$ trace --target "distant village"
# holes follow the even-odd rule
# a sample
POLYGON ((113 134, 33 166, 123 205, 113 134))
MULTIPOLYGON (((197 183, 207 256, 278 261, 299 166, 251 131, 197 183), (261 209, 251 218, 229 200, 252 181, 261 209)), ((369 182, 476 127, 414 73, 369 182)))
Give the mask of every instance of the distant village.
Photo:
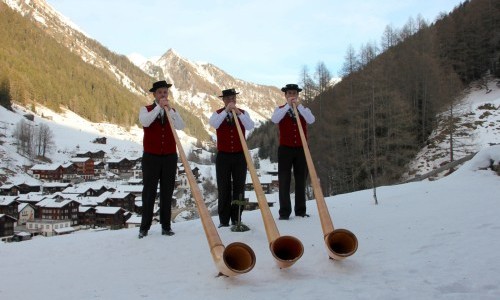
MULTIPOLYGON (((98 230, 131 228, 140 226, 142 209, 142 184, 141 157, 113 159, 108 158, 104 150, 77 152, 66 164, 37 164, 24 170, 35 180, 29 181, 0 183, 0 239, 5 242, 28 240, 35 236, 47 237, 72 233, 76 231, 88 229, 98 230), (103 184, 102 182, 113 182, 121 184, 103 184)), ((183 165, 179 163, 177 168, 176 189, 172 200, 173 216, 183 210, 178 207, 177 198, 191 194, 183 165)), ((269 205, 272 206, 277 200, 277 192, 278 186, 277 171, 270 171, 259 177, 269 205)), ((258 203, 254 192, 246 192, 246 210, 258 209, 258 203)), ((199 169, 195 167, 191 171, 200 185, 205 178, 200 177, 199 169)), ((253 186, 250 176, 247 175, 246 191, 253 191, 253 186)), ((158 222, 159 208, 156 204, 154 222, 158 222)), ((197 212, 194 206, 191 211, 197 212)), ((101 143, 107 143, 104 139, 101 143)))

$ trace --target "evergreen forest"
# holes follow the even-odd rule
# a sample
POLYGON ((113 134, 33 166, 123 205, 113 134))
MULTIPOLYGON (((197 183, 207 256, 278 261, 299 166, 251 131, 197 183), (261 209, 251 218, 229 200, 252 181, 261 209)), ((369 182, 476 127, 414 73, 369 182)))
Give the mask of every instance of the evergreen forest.
MULTIPOLYGON (((344 193, 399 182, 408 164, 422 147, 426 145, 429 135, 436 126, 436 114, 446 110, 455 103, 466 86, 486 76, 500 78, 500 1, 484 0, 464 1, 449 14, 442 14, 431 25, 420 18, 410 18, 402 29, 396 29, 388 25, 380 40, 380 44, 369 42, 356 52, 351 45, 347 49, 340 82, 332 87, 322 89, 322 76, 315 76, 317 82, 311 83, 311 77, 306 71, 300 74, 299 84, 305 89, 302 93, 306 105, 311 108, 316 117, 316 122, 309 126, 309 145, 316 169, 325 195, 344 193)), ((248 144, 251 148, 259 147, 259 156, 276 161, 278 142, 278 130, 276 125, 269 122, 251 134, 248 144)), ((335 35, 324 38, 334 44, 335 35)))
MULTIPOLYGON (((153 100, 149 95, 139 95, 132 92, 120 84, 111 72, 94 66, 83 61, 81 57, 74 53, 45 32, 42 28, 12 10, 5 4, 0 2, 0 74, 0 105, 10 109, 13 102, 32 108, 35 103, 43 105, 57 112, 64 107, 93 122, 108 122, 127 127, 138 124, 138 112, 140 107, 153 100)), ((100 54, 109 62, 118 68, 144 90, 148 90, 155 79, 147 75, 128 60, 125 56, 114 53, 97 42, 97 41, 82 36, 81 40, 85 42, 87 47, 100 54)), ((209 136, 199 119, 187 110, 180 107, 176 107, 186 123, 186 132, 191 135, 201 140, 209 140, 209 136)))

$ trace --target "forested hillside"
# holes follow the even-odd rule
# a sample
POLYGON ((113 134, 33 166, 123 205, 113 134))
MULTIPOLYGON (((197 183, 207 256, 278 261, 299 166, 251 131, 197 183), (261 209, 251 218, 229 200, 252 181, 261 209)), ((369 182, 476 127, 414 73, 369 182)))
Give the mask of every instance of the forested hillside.
MULTIPOLYGON (((0 104, 8 108, 12 101, 28 107, 36 103, 43 105, 57 112, 64 107, 93 122, 108 122, 124 126, 130 126, 138 123, 138 113, 139 107, 151 101, 149 96, 135 94, 119 83, 111 72, 94 66, 83 61, 81 57, 60 43, 28 19, 11 10, 6 4, 0 1, 0 45, 0 104)), ((143 89, 147 90, 155 79, 147 75, 134 65, 124 56, 113 53, 94 40, 86 39, 88 47, 99 53, 128 76, 143 89)), ((208 140, 209 136, 203 127, 199 119, 183 108, 178 107, 187 125, 186 132, 202 140, 208 140)), ((65 39, 62 35, 56 38, 65 39)))
MULTIPOLYGON (((435 126, 436 115, 450 106, 457 98, 465 85, 489 73, 500 77, 500 1, 475 0, 465 2, 448 15, 443 15, 430 25, 420 18, 411 18, 400 31, 387 25, 379 46, 369 42, 357 54, 351 46, 347 51, 341 82, 321 93, 309 105, 316 116, 316 122, 309 129, 310 148, 325 194, 341 193, 363 189, 378 185, 398 182, 408 163, 422 147, 435 126)), ((272 136, 272 133, 255 132, 248 144, 257 145, 265 144, 260 138, 272 136)), ((267 144, 264 148, 274 152, 275 146, 267 144)), ((261 155, 273 157, 274 153, 261 151, 261 155)), ((278 131, 275 126, 266 126, 272 131, 278 131)), ((325 38, 334 40, 334 36, 325 38)))

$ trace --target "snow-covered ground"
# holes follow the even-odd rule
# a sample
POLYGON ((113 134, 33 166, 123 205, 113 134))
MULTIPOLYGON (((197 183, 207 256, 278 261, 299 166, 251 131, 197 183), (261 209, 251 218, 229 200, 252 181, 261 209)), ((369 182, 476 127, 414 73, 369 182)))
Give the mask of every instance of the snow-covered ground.
MULTIPOLYGON (((456 129, 453 135, 454 153, 454 160, 457 160, 468 155, 476 152, 490 145, 496 144, 500 144, 500 80, 496 79, 491 79, 488 83, 488 89, 483 85, 474 84, 464 92, 463 98, 458 101, 453 107, 453 117, 458 120, 455 122, 456 129)), ((408 179, 418 175, 422 175, 450 162, 450 138, 448 127, 448 119, 450 115, 450 109, 440 115, 440 119, 438 127, 429 138, 429 145, 423 148, 418 154, 416 158, 409 166, 409 171, 410 175, 406 174, 404 178, 408 179)), ((446 172, 443 172, 437 176, 442 177, 446 172)))
MULTIPOLYGON (((293 218, 288 221, 275 220, 281 235, 292 235, 301 240, 304 246, 304 256, 288 269, 279 269, 270 253, 264 227, 259 211, 244 212, 243 220, 252 230, 239 234, 224 228, 218 231, 223 243, 244 242, 252 248, 256 256, 256 265, 250 272, 234 277, 218 277, 200 220, 175 223, 172 228, 177 234, 172 237, 161 236, 159 225, 153 227, 149 236, 141 240, 137 238, 137 229, 83 233, 47 238, 38 237, 21 243, 0 244, 0 265, 3 273, 0 294, 1 299, 150 299, 439 299, 499 299, 500 249, 500 220, 498 216, 500 204, 500 176, 490 170, 479 170, 491 161, 500 162, 500 145, 485 149, 454 174, 436 181, 427 181, 379 188, 377 192, 379 205, 375 205, 370 190, 325 198, 336 228, 346 228, 355 233, 359 241, 358 252, 340 262, 329 260, 325 248, 315 200, 307 201, 310 218, 293 218)), ((271 208, 273 215, 277 217, 277 208, 271 208)))
MULTIPOLYGON (((378 205, 374 204, 371 189, 327 198, 326 202, 336 228, 345 228, 353 232, 359 240, 359 247, 356 253, 342 261, 328 260, 315 199, 307 202, 310 218, 293 218, 287 221, 277 220, 278 207, 270 208, 281 235, 292 235, 301 240, 304 246, 304 253, 301 259, 290 268, 279 270, 271 254, 260 211, 248 211, 243 213, 243 220, 252 230, 241 233, 232 232, 229 228, 221 228, 218 232, 225 246, 233 242, 244 242, 252 248, 256 256, 256 265, 250 272, 234 277, 218 277, 200 219, 172 224, 176 235, 172 237, 161 236, 159 225, 155 225, 146 238, 138 240, 137 229, 81 233, 47 238, 39 237, 20 243, 0 244, 0 265, 3 274, 0 289, 0 299, 167 299, 176 298, 199 299, 471 299, 500 299, 500 239, 500 176, 487 168, 491 163, 498 165, 500 161, 500 145, 480 144, 478 154, 449 176, 433 181, 425 181, 377 188, 378 205)), ((496 136, 494 126, 488 129, 476 131, 475 140, 491 142, 496 136)), ((89 141, 100 134, 82 128, 78 135, 89 141)), ((127 142, 130 148, 130 141, 111 138, 109 146, 127 142)), ((497 95, 482 102, 499 104, 497 95)), ((261 166, 273 168, 271 164, 261 160, 261 166)), ((5 142, 0 149, 12 151, 5 142)), ((0 109, 0 117, 3 122, 6 112, 0 109)), ((75 149, 73 144, 63 144, 70 150, 75 149)), ((482 101, 479 96, 475 99, 478 104, 482 101)), ((484 95, 495 95, 496 90, 484 95)), ((54 128, 58 141, 60 134, 54 128)), ((76 140, 75 135, 66 139, 76 140)))

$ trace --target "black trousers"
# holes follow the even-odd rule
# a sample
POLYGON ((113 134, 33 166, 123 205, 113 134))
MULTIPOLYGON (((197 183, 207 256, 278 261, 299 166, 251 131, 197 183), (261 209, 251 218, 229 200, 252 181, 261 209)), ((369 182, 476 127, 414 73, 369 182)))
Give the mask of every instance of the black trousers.
POLYGON ((158 183, 160 183, 160 221, 163 229, 167 230, 171 229, 171 211, 172 199, 175 183, 175 178, 177 170, 177 154, 161 155, 156 155, 147 153, 143 153, 142 161, 143 181, 142 201, 143 203, 140 231, 148 231, 151 227, 153 215, 154 205, 157 193, 158 183))
POLYGON ((247 167, 245 158, 243 152, 235 153, 218 152, 216 159, 216 172, 218 191, 218 212, 220 224, 228 225, 230 220, 235 225, 238 221, 238 217, 241 217, 242 207, 238 216, 238 205, 230 205, 233 200, 244 200, 244 188, 246 179, 247 167))
POLYGON ((306 212, 306 207, 305 188, 308 171, 304 151, 302 147, 293 147, 279 146, 278 151, 278 169, 279 191, 279 202, 280 204, 279 215, 285 217, 289 217, 292 211, 290 193, 292 167, 295 181, 295 202, 294 211, 296 216, 303 216, 306 212))

